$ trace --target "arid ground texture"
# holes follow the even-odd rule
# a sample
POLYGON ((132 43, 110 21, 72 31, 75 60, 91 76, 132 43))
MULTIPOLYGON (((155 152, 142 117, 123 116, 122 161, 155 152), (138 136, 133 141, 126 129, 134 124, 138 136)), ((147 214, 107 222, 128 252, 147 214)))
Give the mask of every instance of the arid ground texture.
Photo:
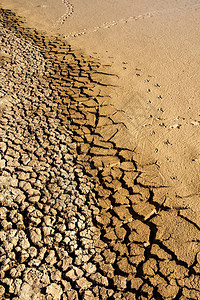
MULTIPOLYGON (((25 13, 20 14, 2 5, 0 22, 1 32, 0 153, 0 299, 95 300, 102 299, 153 300, 172 299, 189 300, 200 300, 200 235, 199 166, 199 117, 198 104, 195 100, 193 118, 179 118, 170 126, 170 119, 162 120, 166 104, 162 102, 165 89, 155 77, 138 68, 134 69, 134 93, 126 102, 124 92, 130 82, 121 86, 127 75, 119 74, 117 65, 111 66, 107 59, 81 49, 82 42, 69 42, 76 33, 71 29, 68 37, 61 29, 59 35, 34 25, 25 13), (192 150, 186 145, 182 154, 184 140, 191 131, 193 138, 190 143, 192 150), (150 130, 151 136, 158 135, 160 140, 158 145, 147 136, 150 130), (172 167, 167 168, 166 156, 170 160, 171 152, 172 167), (185 172, 183 166, 178 167, 181 157, 185 163, 185 172), (178 145, 171 144, 174 135, 178 145), (180 173, 184 180, 178 180, 180 173), (178 142, 182 134, 182 144, 178 142), (184 132, 178 131, 183 126, 184 132), (143 83, 145 87, 145 97, 143 90, 143 83)), ((53 26, 62 26, 74 12, 74 5, 64 0, 65 11, 56 21, 52 20, 53 26)), ((77 33, 80 38, 94 31, 87 29, 77 33)), ((194 94, 198 96, 199 86, 194 79, 194 94)), ((128 63, 124 62, 121 67, 123 72, 128 71, 128 63)), ((101 27, 94 29, 91 22, 90 28, 101 31, 101 27)), ((79 26, 74 22, 73 27, 79 26)))

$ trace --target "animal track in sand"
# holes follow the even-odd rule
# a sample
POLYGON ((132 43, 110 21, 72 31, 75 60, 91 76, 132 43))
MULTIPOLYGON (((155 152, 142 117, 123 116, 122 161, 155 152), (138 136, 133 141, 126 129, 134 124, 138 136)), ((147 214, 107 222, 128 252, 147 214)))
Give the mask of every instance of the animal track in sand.
POLYGON ((62 0, 62 3, 65 5, 66 9, 65 15, 64 13, 59 19, 58 19, 54 25, 54 27, 57 27, 59 25, 63 25, 67 18, 72 15, 73 11, 74 13, 74 8, 72 4, 67 0, 62 0))
MULTIPOLYGON (((124 24, 139 20, 153 17, 177 12, 183 12, 187 10, 195 10, 200 8, 200 4, 196 3, 198 4, 193 5, 189 5, 184 7, 178 7, 162 10, 158 10, 141 14, 137 16, 131 16, 127 18, 123 18, 118 20, 114 20, 109 22, 105 22, 101 25, 89 28, 85 28, 81 30, 78 32, 70 32, 64 35, 64 38, 74 38, 83 35, 98 31, 102 29, 108 29, 112 27, 120 24, 124 24)), ((61 24, 63 24, 66 19, 65 17, 63 21, 61 24)), ((65 1, 68 2, 69 4, 69 1, 65 1)))

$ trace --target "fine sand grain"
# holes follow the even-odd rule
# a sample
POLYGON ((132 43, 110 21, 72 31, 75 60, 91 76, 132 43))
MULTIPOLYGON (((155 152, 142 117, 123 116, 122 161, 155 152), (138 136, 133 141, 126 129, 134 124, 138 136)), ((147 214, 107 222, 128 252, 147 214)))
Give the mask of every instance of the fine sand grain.
MULTIPOLYGON (((88 28, 94 28, 97 21, 100 26, 93 31, 88 29, 87 33, 68 38, 75 47, 69 45, 65 37, 58 34, 85 27, 89 16, 81 18, 81 11, 85 9, 86 1, 56 2, 54 13, 47 3, 38 0, 34 7, 39 6, 38 15, 31 16, 27 3, 21 12, 32 26, 45 27, 49 34, 27 27, 27 23, 8 10, 1 10, 1 72, 0 127, 1 135, 0 186, 1 192, 0 215, 0 298, 7 299, 143 299, 200 299, 200 211, 198 174, 199 152, 198 70, 195 64, 199 58, 193 54, 191 61, 187 61, 192 51, 197 51, 194 24, 184 29, 193 41, 193 47, 185 42, 178 59, 174 60, 182 37, 176 32, 170 32, 170 26, 174 25, 175 14, 180 13, 178 26, 182 27, 182 18, 192 14, 195 24, 198 13, 198 2, 180 6, 180 1, 159 4, 152 1, 152 13, 147 13, 145 0, 135 6, 134 17, 127 19, 127 9, 131 15, 133 8, 127 0, 121 10, 118 1, 103 1, 100 5, 92 1, 87 10, 88 14, 98 8, 99 13, 96 20, 91 17, 88 28), (171 19, 164 33, 169 45, 165 44, 161 34, 156 41, 157 45, 152 45, 151 34, 147 45, 147 38, 157 21, 147 23, 155 17, 159 19, 161 31, 165 17, 171 19), (119 7, 112 12, 115 22, 106 27, 114 3, 119 7), (118 37, 126 30, 130 31, 123 40, 124 48, 118 37), (112 36, 114 41, 103 45, 103 40, 112 36), (167 48, 155 59, 157 52, 148 52, 167 48), (101 12, 102 5, 108 9, 106 13, 101 12), (57 30, 57 38, 49 33, 57 30), (43 19, 38 18, 44 8, 43 19), (85 51, 77 51, 79 44, 85 51), (169 32, 174 43, 169 42, 169 32), (116 40, 118 45, 113 50, 116 40), (171 54, 171 61, 166 60, 171 54), (72 23, 68 31, 70 19, 72 23)), ((23 2, 19 0, 15 2, 18 11, 23 2)), ((7 6, 14 4, 9 0, 7 6)))

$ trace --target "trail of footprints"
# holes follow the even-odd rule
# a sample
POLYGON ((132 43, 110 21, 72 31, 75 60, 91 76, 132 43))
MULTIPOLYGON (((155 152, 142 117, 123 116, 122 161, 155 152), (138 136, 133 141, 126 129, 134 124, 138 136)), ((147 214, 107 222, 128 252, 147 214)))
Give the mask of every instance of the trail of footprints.
POLYGON ((71 32, 67 34, 64 35, 64 38, 74 38, 78 36, 84 35, 92 32, 96 32, 102 29, 108 29, 119 24, 125 24, 130 22, 139 20, 141 19, 153 17, 157 15, 160 15, 160 12, 156 11, 154 12, 149 12, 141 15, 135 16, 130 16, 129 18, 125 19, 115 20, 110 22, 106 22, 98 26, 96 26, 92 28, 85 28, 79 32, 71 32))
MULTIPOLYGON (((131 22, 136 21, 143 19, 150 18, 162 15, 169 14, 175 12, 183 12, 186 10, 196 10, 200 8, 200 6, 198 2, 197 4, 185 6, 183 7, 177 7, 166 10, 167 9, 162 10, 158 10, 144 13, 137 16, 131 16, 127 18, 123 18, 118 20, 109 21, 94 27, 88 28, 84 28, 78 32, 70 32, 62 36, 67 39, 70 38, 74 38, 83 35, 88 34, 92 32, 96 32, 102 29, 108 29, 113 27, 114 26, 122 24, 126 24, 131 22)), ((67 19, 65 17, 64 21, 67 19)), ((65 23, 63 22, 62 22, 63 25, 65 23)))
POLYGON ((65 15, 64 13, 57 21, 54 26, 55 27, 60 26, 58 25, 63 25, 66 20, 66 19, 72 15, 74 11, 74 7, 73 6, 70 2, 66 0, 62 0, 62 3, 65 5, 66 9, 65 15))
POLYGON ((134 160, 134 152, 130 149, 119 147, 111 140, 122 125, 112 121, 113 107, 105 104, 106 95, 102 92, 108 83, 105 78, 99 82, 99 76, 103 74, 100 63, 92 59, 86 59, 71 49, 70 45, 56 38, 50 39, 34 30, 24 28, 21 20, 8 10, 1 10, 2 16, 1 35, 2 49, 1 54, 2 86, 0 107, 1 117, 0 129, 1 133, 1 165, 0 242, 0 295, 1 299, 83 299, 87 300, 96 299, 156 299, 200 299, 199 279, 200 259, 199 253, 191 265, 180 258, 165 244, 166 240, 162 240, 156 219, 159 211, 167 215, 169 208, 158 202, 153 189, 139 184, 140 173, 134 160))

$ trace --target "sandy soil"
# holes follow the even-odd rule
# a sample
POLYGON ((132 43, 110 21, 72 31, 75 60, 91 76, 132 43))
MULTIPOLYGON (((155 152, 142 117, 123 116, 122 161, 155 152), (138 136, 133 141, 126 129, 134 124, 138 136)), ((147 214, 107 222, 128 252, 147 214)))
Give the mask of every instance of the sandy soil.
POLYGON ((57 39, 49 39, 45 35, 29 30, 24 30, 6 20, 12 20, 12 15, 4 16, 2 65, 3 75, 3 91, 1 102, 2 124, 1 161, 2 175, 1 240, 3 244, 1 251, 1 274, 2 278, 1 295, 23 300, 26 296, 38 299, 140 299, 199 299, 199 242, 200 238, 199 210, 199 86, 198 53, 199 7, 198 2, 152 2, 151 11, 145 0, 138 5, 125 1, 123 6, 117 1, 88 4, 84 1, 35 3, 30 7, 28 2, 16 1, 14 6, 10 0, 4 6, 17 8, 27 19, 29 24, 64 36, 76 48, 83 48, 82 52, 72 50, 68 45, 57 39))
POLYGON ((123 135, 123 145, 130 143, 137 147, 138 161, 145 172, 145 180, 152 181, 149 165, 153 165, 158 174, 157 183, 171 187, 178 196, 187 197, 199 193, 199 151, 200 147, 199 130, 199 97, 200 93, 199 80, 200 73, 199 68, 199 22, 200 8, 199 1, 144 1, 95 1, 52 1, 46 2, 37 0, 36 2, 19 0, 15 1, 9 0, 3 6, 15 8, 23 15, 27 17, 28 22, 33 26, 58 34, 63 34, 69 42, 89 55, 95 55, 107 64, 111 65, 112 73, 118 74, 114 83, 119 87, 113 90, 111 94, 111 102, 117 109, 123 111, 115 116, 117 120, 121 119, 126 125, 128 129, 126 133, 120 133, 114 138, 120 141, 123 135))

